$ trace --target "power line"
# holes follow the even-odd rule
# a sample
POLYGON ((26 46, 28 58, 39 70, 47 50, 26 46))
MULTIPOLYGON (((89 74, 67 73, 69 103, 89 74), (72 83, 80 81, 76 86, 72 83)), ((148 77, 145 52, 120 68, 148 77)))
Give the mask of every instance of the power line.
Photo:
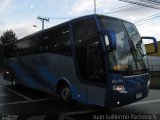
MULTIPOLYGON (((110 12, 102 13, 104 14, 108 14, 122 12, 131 10, 140 9, 142 7, 132 6, 134 7, 126 8, 125 8, 121 10, 115 10, 114 12, 114 10, 110 12)), ((74 17, 47 17, 50 19, 73 19, 80 16, 76 16, 74 17)), ((116 9, 118 9, 125 6, 121 6, 121 7, 114 8, 116 9)))
MULTIPOLYGON (((72 18, 76 18, 76 17, 49 17, 49 19, 72 19, 72 18)), ((78 16, 77 16, 78 17, 78 16)))
POLYGON ((159 13, 157 14, 156 14, 143 18, 136 21, 134 23, 138 25, 138 26, 143 25, 151 21, 152 20, 153 20, 160 17, 160 13, 159 13))
POLYGON ((144 20, 140 22, 135 23, 141 25, 149 22, 149 21, 160 17, 160 15, 158 16, 157 16, 144 20), (146 21, 147 21, 147 22, 146 23, 146 21))
POLYGON ((133 7, 133 5, 131 3, 130 5, 126 4, 128 5, 124 5, 114 8, 108 10, 115 10, 123 8, 124 10, 124 8, 133 7))
POLYGON ((108 14, 121 12, 126 12, 132 10, 141 9, 141 7, 133 6, 135 7, 126 8, 124 9, 111 12, 104 13, 104 14, 108 14))
POLYGON ((120 0, 118 1, 126 2, 132 4, 134 4, 142 6, 151 8, 160 10, 160 7, 155 6, 142 3, 138 2, 136 2, 129 0, 120 0))
MULTIPOLYGON (((138 9, 142 7, 132 6, 132 7, 129 7, 129 5, 123 5, 124 6, 116 7, 116 8, 110 9, 110 12, 104 13, 103 14, 118 13, 118 12, 122 12, 127 10, 134 10, 134 9, 138 9), (120 9, 123 8, 122 10, 117 10, 117 9, 120 9), (127 7, 126 9, 125 7, 127 7), (129 7, 129 8, 128 7, 129 7)), ((49 19, 73 19, 80 16, 74 16, 75 17, 71 16, 71 17, 48 17, 49 19)))
POLYGON ((149 1, 156 3, 160 3, 160 1, 156 0, 146 0, 149 1))
POLYGON ((135 23, 139 23, 145 21, 156 18, 160 16, 160 13, 156 13, 158 14, 151 15, 147 17, 140 19, 135 21, 135 23))
MULTIPOLYGON (((122 12, 132 10, 134 10, 142 8, 144 6, 138 6, 140 7, 136 6, 128 7, 131 5, 124 5, 122 6, 111 9, 110 8, 110 12, 102 13, 104 14, 108 14, 122 12), (126 7, 127 7, 127 8, 126 9, 126 7), (121 9, 122 8, 124 9, 121 9), (118 10, 119 9, 121 10, 118 10)), ((75 17, 72 16, 70 17, 47 17, 50 19, 73 19, 77 17, 80 17, 78 16, 73 16, 75 17)))
POLYGON ((155 5, 159 5, 159 3, 148 0, 141 0, 139 1, 143 1, 143 2, 155 5))
MULTIPOLYGON (((108 14, 122 12, 126 12, 130 10, 135 10, 139 9, 143 7, 146 7, 146 5, 135 6, 130 7, 131 8, 126 8, 124 7, 127 6, 128 7, 128 5, 124 5, 124 6, 121 6, 110 10, 114 10, 113 11, 105 13, 102 14, 108 14), (118 9, 119 9, 121 10, 116 10, 117 8, 118 9), (125 9, 122 9, 119 8, 123 8, 125 9)), ((156 14, 151 16, 149 16, 145 18, 140 19, 134 22, 137 23, 138 23, 153 19, 158 17, 160 16, 155 16, 155 15, 159 15, 160 14, 156 14), (149 18, 152 17, 154 18, 149 18)), ((41 20, 46 19, 49 21, 49 19, 72 19, 77 17, 79 16, 74 16, 76 17, 52 17, 44 18, 41 20)), ((118 1, 122 1, 126 2, 124 1, 129 2, 127 1, 131 2, 132 1, 126 0, 120 0, 118 1)), ((148 2, 149 1, 143 0, 140 1, 144 1, 148 2)), ((152 2, 155 0, 151 0, 152 2)), ((137 5, 138 1, 136 4, 137 5)), ((43 25, 43 22, 42 23, 43 25)))

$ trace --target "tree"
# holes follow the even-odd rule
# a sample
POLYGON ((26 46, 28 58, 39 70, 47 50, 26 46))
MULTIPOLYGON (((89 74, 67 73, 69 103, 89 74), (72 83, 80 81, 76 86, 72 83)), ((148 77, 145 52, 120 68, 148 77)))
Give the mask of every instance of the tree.
POLYGON ((12 31, 14 30, 7 30, 7 31, 3 33, 3 34, 0 38, 1 47, 1 51, 3 51, 3 53, 1 53, 3 57, 7 57, 11 56, 12 53, 15 47, 15 41, 19 39, 15 36, 17 35, 12 31))

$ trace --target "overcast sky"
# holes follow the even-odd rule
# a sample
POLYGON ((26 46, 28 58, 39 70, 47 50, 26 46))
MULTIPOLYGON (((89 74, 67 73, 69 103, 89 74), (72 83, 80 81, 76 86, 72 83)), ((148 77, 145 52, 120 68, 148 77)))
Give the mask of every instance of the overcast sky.
MULTIPOLYGON (((16 33, 19 39, 27 35, 37 31, 40 30, 41 26, 41 22, 37 19, 35 18, 39 17, 37 16, 54 18, 61 17, 76 17, 89 14, 93 14, 93 10, 94 0, 0 0, 0 35, 5 31, 8 29, 13 29, 16 33), (37 28, 32 26, 34 25, 38 26, 37 28)), ((120 18, 136 23, 137 20, 148 17, 149 16, 160 13, 160 10, 156 9, 148 8, 139 6, 132 4, 127 3, 116 0, 97 0, 97 13, 120 18), (116 12, 119 11, 121 12, 116 12)), ((160 40, 160 17, 155 17, 155 19, 154 19, 137 24, 136 25, 140 32, 141 36, 153 36, 160 40)), ((45 23, 45 28, 50 27, 68 20, 72 18, 67 18, 69 19, 50 19, 50 21, 45 23)))

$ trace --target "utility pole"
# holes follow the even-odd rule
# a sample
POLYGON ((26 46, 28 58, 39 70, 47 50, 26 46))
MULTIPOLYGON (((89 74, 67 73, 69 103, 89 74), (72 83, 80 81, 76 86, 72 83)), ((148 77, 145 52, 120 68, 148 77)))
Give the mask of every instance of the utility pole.
POLYGON ((94 0, 94 14, 96 14, 96 0, 94 0))
POLYGON ((42 21, 42 30, 44 30, 44 21, 45 21, 49 22, 49 18, 45 18, 47 17, 43 18, 39 16, 38 16, 37 20, 38 19, 42 21))

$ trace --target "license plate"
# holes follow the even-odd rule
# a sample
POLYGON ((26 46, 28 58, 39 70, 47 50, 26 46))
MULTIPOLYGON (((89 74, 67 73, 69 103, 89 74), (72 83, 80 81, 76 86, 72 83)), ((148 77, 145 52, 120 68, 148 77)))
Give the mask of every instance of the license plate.
POLYGON ((136 99, 141 98, 142 97, 142 93, 137 93, 136 95, 136 99))

